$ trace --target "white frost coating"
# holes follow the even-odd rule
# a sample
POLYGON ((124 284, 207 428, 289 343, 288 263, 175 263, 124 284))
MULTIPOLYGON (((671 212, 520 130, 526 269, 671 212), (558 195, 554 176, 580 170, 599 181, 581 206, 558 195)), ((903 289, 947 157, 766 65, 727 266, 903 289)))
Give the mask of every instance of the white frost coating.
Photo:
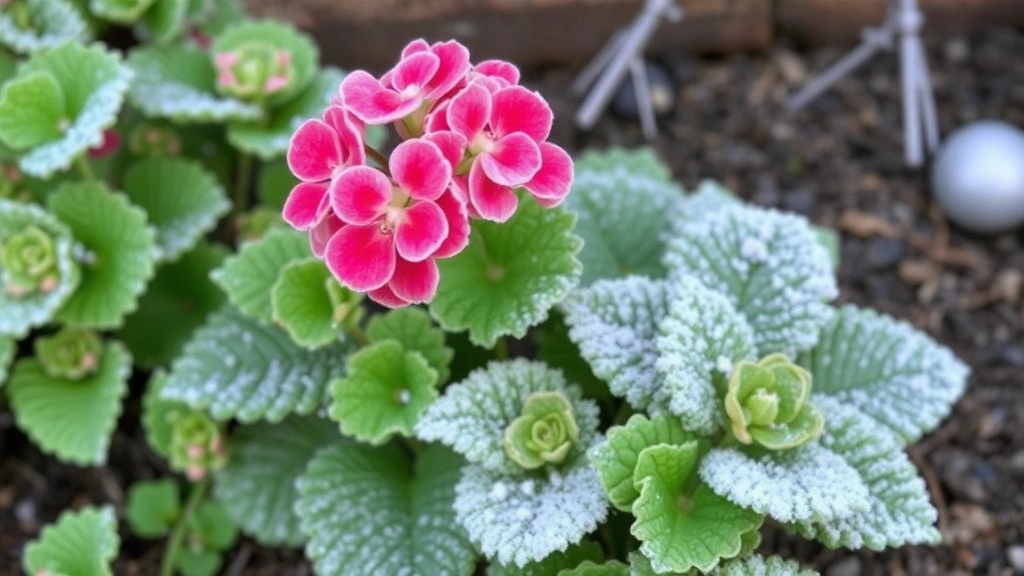
POLYGON ((18 54, 30 53, 45 48, 55 46, 67 41, 85 42, 89 35, 89 28, 75 7, 66 0, 27 0, 27 4, 33 16, 33 24, 45 26, 44 30, 25 30, 16 25, 7 11, 0 11, 0 44, 8 47, 18 54))
POLYGON ((966 387, 969 368, 948 349, 905 322, 851 305, 842 306, 834 321, 824 329, 818 346, 799 357, 799 362, 813 373, 813 396, 827 396, 855 407, 891 429, 906 443, 912 442, 936 426, 949 412, 966 387))
POLYGON ((595 470, 586 463, 586 458, 579 457, 554 480, 553 476, 537 479, 534 491, 522 491, 523 482, 508 483, 511 488, 505 499, 492 498, 492 486, 502 475, 478 465, 467 465, 457 486, 454 507, 457 519, 483 553, 501 564, 514 564, 521 567, 530 562, 539 561, 555 551, 562 551, 596 528, 606 517, 608 503, 595 470))
POLYGON ((736 361, 752 359, 755 351, 753 331, 723 294, 712 291, 695 278, 682 275, 673 287, 677 295, 666 317, 659 326, 657 370, 664 377, 664 390, 669 399, 668 410, 680 417, 685 429, 711 435, 721 426, 723 409, 719 406, 720 396, 724 397, 724 390, 717 390, 713 378, 715 371, 724 365, 730 367, 736 361))
POLYGON ((673 281, 685 275, 695 276, 712 289, 724 293, 748 321, 756 337, 759 356, 781 352, 791 357, 815 344, 820 330, 834 316, 834 309, 827 304, 839 294, 827 251, 819 243, 805 218, 755 206, 736 204, 720 208, 702 218, 688 220, 679 227, 679 234, 667 246, 664 262, 673 281))
POLYGON ((755 459, 733 448, 714 448, 704 457, 699 468, 700 477, 714 492, 738 505, 769 516, 784 523, 814 520, 829 523, 868 509, 868 491, 857 472, 839 456, 817 444, 806 444, 798 448, 782 452, 772 452, 755 459))
POLYGON ((448 387, 443 395, 429 407, 416 425, 415 433, 421 440, 442 442, 461 454, 470 462, 479 464, 488 469, 510 474, 523 470, 507 457, 504 448, 504 433, 509 424, 521 415, 524 403, 531 393, 539 391, 558 391, 564 393, 572 405, 579 431, 579 437, 574 450, 581 454, 595 441, 599 422, 599 409, 593 401, 584 398, 578 386, 566 383, 563 373, 539 362, 516 359, 508 362, 491 362, 486 368, 475 370, 463 381, 448 387))
POLYGON ((776 556, 764 557, 757 554, 743 559, 727 561, 709 575, 712 576, 818 576, 818 572, 808 569, 802 569, 799 563, 776 556))

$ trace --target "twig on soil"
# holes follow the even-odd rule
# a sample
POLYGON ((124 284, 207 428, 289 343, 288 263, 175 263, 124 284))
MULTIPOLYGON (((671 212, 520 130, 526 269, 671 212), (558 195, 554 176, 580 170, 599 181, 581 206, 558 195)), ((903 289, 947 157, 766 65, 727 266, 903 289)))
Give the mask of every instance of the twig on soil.
POLYGON ((224 572, 224 576, 239 576, 245 568, 252 554, 252 546, 248 543, 244 543, 238 553, 232 561, 228 569, 224 572))
POLYGON ((920 455, 918 449, 909 449, 908 455, 920 472, 924 479, 928 488, 932 500, 938 512, 938 528, 941 534, 946 534, 948 524, 947 520, 949 515, 944 494, 941 489, 940 482, 934 471, 924 458, 920 455))

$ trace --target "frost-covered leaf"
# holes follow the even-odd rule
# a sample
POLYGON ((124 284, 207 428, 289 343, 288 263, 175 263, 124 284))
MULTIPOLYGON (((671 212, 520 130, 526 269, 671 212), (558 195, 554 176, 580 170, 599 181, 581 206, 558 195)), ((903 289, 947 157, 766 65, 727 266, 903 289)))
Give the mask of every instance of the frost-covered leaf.
POLYGON ((521 567, 513 565, 505 565, 495 562, 488 563, 487 576, 557 576, 562 570, 575 567, 585 561, 600 562, 604 556, 601 546, 597 542, 585 540, 577 544, 568 547, 564 550, 553 552, 540 561, 529 563, 521 567))
POLYGON ((803 536, 816 539, 830 547, 842 547, 856 549, 864 547, 874 550, 914 544, 937 544, 942 538, 935 526, 938 514, 930 502, 927 488, 912 464, 903 452, 900 440, 887 428, 855 408, 830 399, 820 399, 819 404, 826 416, 827 427, 821 442, 856 470, 868 488, 869 508, 859 513, 827 522, 809 522, 790 527, 803 536))
POLYGON ((576 217, 562 208, 544 209, 524 193, 519 193, 519 209, 510 220, 504 223, 477 220, 473 221, 469 247, 456 256, 438 262, 441 278, 437 293, 429 308, 431 315, 448 331, 468 330, 471 341, 485 347, 491 347, 499 337, 509 335, 521 339, 530 327, 543 321, 551 307, 563 299, 578 282, 582 266, 575 256, 583 242, 571 232, 576 217))
POLYGON ((466 379, 447 388, 443 396, 431 405, 416 426, 416 436, 428 441, 439 441, 452 447, 469 461, 499 473, 514 474, 521 472, 522 468, 507 456, 504 447, 504 436, 506 428, 521 415, 526 399, 531 393, 545 391, 563 393, 571 403, 579 432, 576 450, 585 451, 594 441, 599 423, 599 410, 593 402, 583 398, 579 387, 566 382, 562 373, 538 362, 517 359, 510 361, 489 363, 486 368, 474 371, 466 379))
POLYGON ((773 452, 752 456, 733 448, 714 448, 704 457, 699 470, 701 478, 717 493, 738 505, 769 516, 782 522, 817 520, 827 522, 866 510, 868 503, 868 492, 858 473, 839 456, 823 446, 815 443, 789 450, 773 452))
POLYGON ((131 24, 141 18, 144 12, 146 12, 154 2, 154 0, 89 0, 89 9, 92 14, 97 17, 121 24, 131 24))
POLYGON ((811 371, 814 383, 813 396, 826 396, 853 406, 890 428, 906 445, 937 426, 965 390, 969 368, 954 356, 952 352, 905 322, 847 304, 825 329, 817 346, 800 357, 799 362, 811 371))
POLYGON ((681 227, 688 223, 698 221, 706 218, 712 213, 724 208, 740 205, 741 201, 734 193, 719 182, 714 180, 702 180, 692 193, 686 194, 671 233, 673 237, 681 232, 681 227))
POLYGON ((0 337, 0 389, 5 384, 8 372, 8 368, 17 350, 16 341, 10 338, 4 337, 0 337))
POLYGON ((445 333, 432 324, 430 317, 420 308, 408 307, 389 311, 385 314, 377 314, 372 317, 366 329, 366 334, 371 343, 390 339, 400 342, 405 350, 419 352, 433 369, 438 372, 437 387, 448 383, 449 367, 455 351, 445 345, 445 333))
POLYGON ((125 518, 133 534, 145 538, 158 538, 166 535, 177 522, 180 511, 180 496, 177 481, 170 479, 136 482, 130 487, 125 508, 125 518))
POLYGON ((807 221, 801 217, 754 206, 737 205, 719 209, 703 218, 687 222, 669 243, 665 257, 670 279, 675 280, 685 275, 695 276, 711 289, 724 293, 745 317, 754 331, 759 356, 781 352, 791 356, 814 345, 820 331, 833 317, 834 311, 827 303, 839 294, 828 254, 818 242, 807 221))
POLYGON ((658 445, 681 445, 696 439, 691 433, 685 431, 676 417, 666 414, 649 419, 640 413, 631 417, 624 426, 614 426, 608 430, 606 440, 594 446, 588 453, 588 457, 600 474, 602 484, 612 504, 621 510, 630 511, 633 503, 640 495, 639 487, 634 484, 634 472, 641 452, 648 447, 658 445))
POLYGON ((54 524, 44 527, 39 537, 27 545, 24 552, 23 567, 26 573, 34 575, 47 574, 77 576, 109 576, 113 574, 110 564, 117 555, 120 543, 117 532, 117 521, 113 508, 85 507, 78 511, 65 511, 54 524))
POLYGON ((581 355, 578 346, 569 338, 569 328, 561 311, 556 309, 543 324, 532 333, 533 340, 537 347, 537 358, 552 367, 561 370, 569 380, 580 385, 587 396, 603 403, 612 399, 611 393, 606 382, 595 375, 592 368, 581 355))
POLYGON ((232 435, 228 445, 230 457, 227 465, 217 473, 214 494, 232 520, 245 533, 265 545, 301 546, 305 539, 299 529, 299 519, 293 508, 296 497, 295 481, 304 470, 316 451, 341 439, 336 424, 316 417, 298 417, 292 416, 277 424, 262 423, 239 427, 232 435))
POLYGON ((667 316, 660 324, 657 345, 659 356, 655 364, 664 381, 664 393, 668 395, 668 410, 680 417, 687 429, 712 434, 721 424, 722 412, 720 402, 725 390, 725 381, 736 362, 750 359, 755 356, 755 337, 751 328, 725 295, 708 288, 698 280, 689 276, 679 276, 673 284, 675 295, 667 316))
POLYGON ((629 566, 621 562, 614 560, 598 564, 588 560, 571 569, 565 569, 558 573, 558 576, 629 576, 629 566))
POLYGON ((198 330, 171 367, 170 375, 161 395, 164 399, 180 401, 197 410, 204 410, 217 420, 236 418, 244 423, 258 420, 279 421, 290 413, 309 414, 324 404, 329 381, 343 374, 343 363, 349 347, 342 343, 312 351, 298 348, 284 331, 274 326, 264 325, 227 307, 209 316, 205 325, 198 330))
POLYGON ((19 337, 24 336, 31 328, 43 325, 49 321, 63 303, 67 300, 78 285, 80 277, 78 267, 73 259, 74 241, 68 228, 52 215, 36 205, 17 202, 0 198, 0 248, 12 237, 23 233, 29 228, 34 227, 45 233, 53 243, 52 251, 55 261, 57 284, 47 291, 40 290, 15 297, 5 286, 8 282, 7 275, 11 273, 4 270, 3 260, 0 258, 0 311, 0 335, 19 337))
POLYGON ((573 292, 562 305, 570 337, 579 347, 581 356, 590 364, 595 375, 607 382, 612 393, 627 400, 635 409, 653 412, 666 411, 668 404, 663 375, 656 370, 658 326, 667 315, 674 295, 667 282, 640 277, 629 277, 615 280, 601 280, 590 286, 573 292))
POLYGON ((23 54, 58 45, 69 41, 85 42, 89 36, 88 26, 72 2, 68 0, 22 0, 19 7, 6 7, 0 14, 0 44, 17 53, 23 54), (26 27, 19 26, 19 19, 28 17, 30 25, 26 27))
POLYGON ((233 98, 221 96, 215 93, 216 73, 208 53, 186 42, 167 46, 150 46, 133 50, 128 58, 128 63, 137 74, 128 94, 130 101, 147 116, 167 118, 180 122, 212 122, 256 120, 262 115, 258 105, 243 102, 233 98))
POLYGON ((7 389, 18 426, 45 452, 52 454, 64 461, 80 465, 100 465, 106 461, 109 443, 121 411, 121 400, 127 391, 127 381, 131 368, 131 357, 123 345, 117 342, 108 342, 104 348, 97 371, 89 377, 72 381, 50 377, 45 372, 40 362, 34 358, 21 359, 13 368, 7 389))
POLYGON ((795 561, 785 559, 778 556, 772 556, 766 557, 758 555, 754 555, 741 559, 731 560, 722 564, 719 568, 712 572, 710 576, 818 576, 818 572, 808 569, 804 569, 795 561))
POLYGON ((196 162, 182 158, 159 157, 141 160, 131 165, 125 173, 123 187, 125 193, 133 203, 145 210, 150 224, 156 228, 157 255, 160 260, 174 260, 191 248, 208 232, 214 228, 219 218, 229 211, 230 204, 215 177, 196 162))
POLYGON ((154 231, 147 225, 145 213, 128 202, 124 196, 110 192, 101 184, 90 182, 66 184, 48 198, 48 206, 51 212, 67 226, 83 249, 81 259, 81 283, 57 314, 57 318, 71 325, 101 329, 117 328, 122 325, 125 316, 136 309, 138 299, 155 271, 154 231))
POLYGON ((345 378, 332 381, 330 417, 339 422, 343 433, 370 444, 382 444, 396 434, 410 436, 420 416, 437 397, 435 386, 437 373, 419 352, 405 350, 398 341, 385 340, 366 346, 348 358, 345 378))
POLYGON ((475 570, 476 554, 454 517, 452 503, 462 461, 456 454, 437 446, 426 448, 413 467, 397 446, 370 447, 353 443, 328 446, 317 453, 297 482, 298 496, 295 507, 303 531, 309 538, 305 551, 321 576, 341 576, 354 573, 401 574, 408 576, 470 576, 475 570))
POLYGON ((656 157, 651 149, 632 150, 614 149, 606 152, 587 152, 576 162, 572 191, 566 199, 566 208, 578 215, 575 231, 585 242, 578 259, 584 264, 581 285, 586 286, 601 278, 615 278, 634 274, 663 278, 665 270, 661 263, 666 234, 683 197, 683 189, 670 181, 668 168, 656 157))
POLYGON ((559 470, 548 466, 541 475, 531 474, 510 475, 475 464, 466 465, 456 488, 454 507, 459 522, 467 531, 471 539, 485 555, 499 563, 520 566, 539 561, 551 554, 579 541, 606 519, 607 503, 597 472, 581 457, 559 470))
POLYGON ((343 328, 329 290, 334 289, 343 293, 348 290, 340 286, 321 259, 311 257, 290 262, 283 267, 271 291, 271 304, 273 320, 286 330, 294 341, 301 346, 313 349, 326 345, 343 337, 343 328))
POLYGON ((273 229, 257 241, 245 244, 237 254, 228 258, 221 267, 211 274, 212 279, 227 293, 229 300, 243 312, 261 322, 268 323, 272 321, 272 288, 286 265, 294 261, 306 258, 311 255, 307 235, 288 229, 273 229))
POLYGON ((700 449, 696 441, 680 445, 656 445, 645 449, 640 453, 634 474, 634 480, 641 495, 633 504, 633 513, 636 518, 630 532, 641 541, 640 551, 650 560, 651 567, 657 572, 686 572, 694 568, 706 572, 716 567, 721 560, 735 557, 743 549, 743 535, 758 530, 763 520, 761 515, 733 504, 716 494, 702 482, 693 487, 692 479, 698 462, 700 449))

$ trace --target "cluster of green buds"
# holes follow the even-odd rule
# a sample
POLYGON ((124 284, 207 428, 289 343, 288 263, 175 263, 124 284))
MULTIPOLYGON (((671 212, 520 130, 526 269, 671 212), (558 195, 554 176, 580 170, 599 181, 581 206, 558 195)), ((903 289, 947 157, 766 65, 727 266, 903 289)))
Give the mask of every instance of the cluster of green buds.
POLYGON ((192 482, 202 480, 208 472, 222 468, 228 462, 222 434, 217 424, 203 413, 187 410, 175 413, 171 417, 172 432, 170 450, 170 463, 172 468, 183 471, 192 482))
POLYGON ((290 53, 263 42, 249 42, 239 46, 235 49, 214 54, 214 63, 217 70, 217 87, 221 92, 241 99, 257 101, 290 87, 294 78, 290 53))
POLYGON ((36 226, 29 225, 19 232, 11 235, 0 245, 0 278, 3 282, 4 289, 13 297, 18 298, 39 292, 48 293, 52 291, 59 285, 60 279, 56 254, 55 242, 48 233, 36 226))
POLYGON ((95 332, 86 329, 65 327, 52 336, 37 338, 34 343, 35 354, 44 372, 52 378, 68 380, 81 380, 95 373, 99 368, 103 352, 103 342, 95 332))
POLYGON ((142 157, 156 157, 177 156, 182 152, 182 142, 176 131, 169 125, 157 122, 148 121, 140 124, 133 129, 129 135, 128 144, 130 150, 134 155, 142 157))
POLYGON ((539 468, 547 464, 558 464, 564 461, 577 441, 579 432, 572 406, 567 398, 560 392, 534 392, 527 397, 521 415, 510 423, 504 434, 504 449, 509 458, 524 469, 530 470, 539 468))
POLYGON ((742 444, 756 444, 771 450, 783 450, 801 445, 817 437, 824 431, 824 421, 822 415, 809 401, 811 386, 811 375, 807 370, 795 364, 782 354, 772 354, 755 363, 746 361, 738 363, 730 376, 725 401, 725 407, 733 436, 742 444))

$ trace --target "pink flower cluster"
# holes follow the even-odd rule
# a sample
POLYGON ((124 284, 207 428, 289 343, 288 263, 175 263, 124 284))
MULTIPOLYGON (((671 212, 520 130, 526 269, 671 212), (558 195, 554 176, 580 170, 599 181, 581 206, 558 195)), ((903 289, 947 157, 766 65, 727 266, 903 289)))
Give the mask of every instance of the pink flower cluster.
POLYGON ((455 40, 431 44, 419 39, 406 46, 397 65, 378 78, 362 70, 349 73, 321 119, 309 119, 294 132, 287 157, 291 171, 301 182, 290 192, 282 216, 296 229, 309 231, 313 253, 322 258, 341 284, 391 308, 430 301, 440 280, 436 260, 457 255, 469 243, 470 220, 476 218, 503 223, 513 215, 519 203, 514 189, 525 188, 542 207, 560 205, 572 186, 573 160, 563 149, 546 141, 552 125, 552 110, 540 95, 519 85, 519 70, 508 62, 493 60, 471 65, 469 51, 455 40), (393 125, 402 141, 385 157, 365 143, 365 129, 372 125, 393 125))

